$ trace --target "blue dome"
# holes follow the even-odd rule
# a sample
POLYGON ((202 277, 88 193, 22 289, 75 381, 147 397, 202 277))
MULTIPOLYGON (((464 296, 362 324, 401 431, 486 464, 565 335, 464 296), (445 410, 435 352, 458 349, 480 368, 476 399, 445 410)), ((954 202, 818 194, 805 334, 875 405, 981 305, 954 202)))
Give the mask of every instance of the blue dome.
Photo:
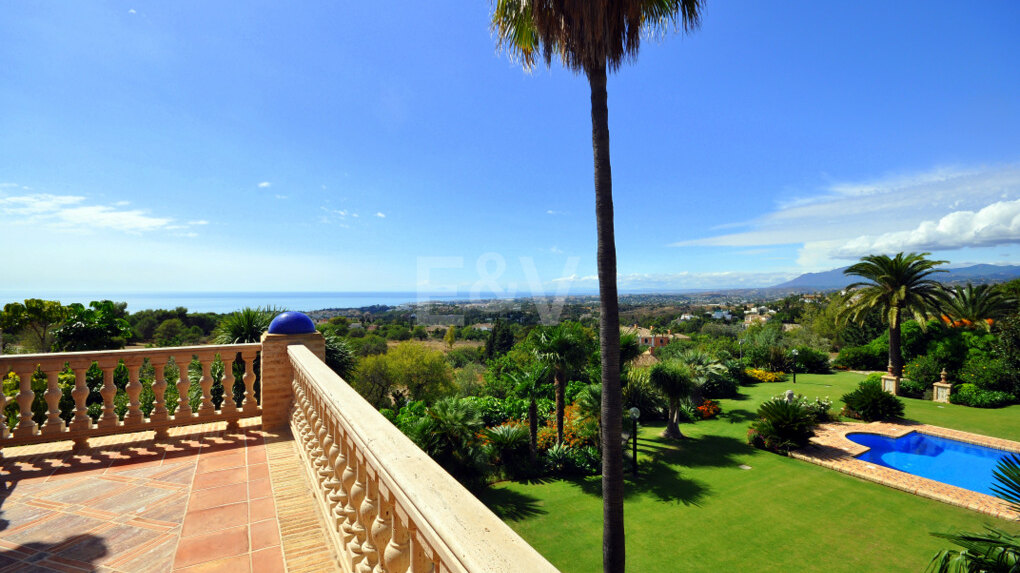
POLYGON ((313 322, 305 313, 288 311, 277 315, 272 321, 268 330, 269 334, 293 335, 314 333, 316 330, 313 322))

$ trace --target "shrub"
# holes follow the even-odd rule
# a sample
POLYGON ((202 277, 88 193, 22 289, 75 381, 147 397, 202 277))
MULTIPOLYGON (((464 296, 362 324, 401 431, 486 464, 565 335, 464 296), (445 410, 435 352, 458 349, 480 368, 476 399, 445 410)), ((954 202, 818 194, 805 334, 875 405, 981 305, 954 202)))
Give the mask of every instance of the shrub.
POLYGON ((786 380, 786 376, 784 372, 772 372, 756 368, 747 368, 744 372, 748 377, 756 382, 763 382, 767 383, 782 382, 786 380))
MULTIPOLYGON (((815 424, 827 422, 833 418, 830 412, 832 403, 827 396, 824 400, 816 397, 813 401, 809 400, 803 395, 796 395, 792 401, 796 403, 804 410, 811 415, 815 424)), ((772 399, 780 399, 782 398, 776 397, 772 399)))
POLYGON ((483 358, 482 349, 474 347, 462 347, 450 350, 446 354, 446 358, 454 368, 461 368, 470 363, 475 363, 482 364, 483 358))
POLYGON ((959 379, 962 383, 976 385, 980 390, 1014 393, 1013 372, 1002 359, 975 356, 967 359, 959 374, 959 379))
POLYGON ((806 446, 810 437, 814 435, 815 415, 806 409, 796 400, 788 402, 781 398, 773 398, 762 403, 757 412, 758 420, 752 423, 748 435, 748 443, 754 446, 780 453, 786 453, 791 450, 806 446))
POLYGON ((908 378, 905 378, 900 381, 898 394, 906 397, 920 399, 924 397, 924 394, 927 389, 924 384, 908 378))
POLYGON ((1014 401, 1012 394, 1006 392, 996 391, 984 390, 973 384, 962 384, 955 387, 953 392, 950 397, 950 403, 972 407, 985 408, 998 408, 1008 405, 1014 401))
POLYGON ((920 385, 925 389, 931 388, 933 384, 941 379, 941 373, 942 367, 933 355, 927 354, 915 358, 906 364, 904 368, 904 377, 908 378, 920 385))
POLYGON ((738 385, 736 380, 727 372, 719 374, 711 374, 705 382, 701 385, 700 390, 703 397, 708 398, 732 398, 737 396, 738 392, 738 385))
POLYGON ((901 417, 904 409, 903 402, 896 397, 882 390, 881 382, 870 378, 861 382, 856 390, 842 396, 841 400, 845 403, 844 414, 850 417, 870 422, 901 417))
POLYGON ((645 420, 654 419, 665 419, 668 412, 667 398, 648 381, 648 369, 633 369, 628 372, 626 384, 623 388, 623 401, 625 408, 638 407, 641 413, 641 418, 645 420))
POLYGON ((798 346, 796 349, 798 353, 796 360, 797 371, 803 373, 811 373, 824 374, 830 372, 830 368, 829 357, 827 353, 807 346, 798 346))
POLYGON ((839 352, 833 363, 837 367, 858 370, 880 370, 885 368, 888 360, 887 353, 876 347, 871 345, 851 347, 844 347, 839 352))
POLYGON ((529 464, 529 435, 527 427, 521 424, 508 423, 484 431, 485 438, 488 442, 487 446, 492 463, 498 467, 506 477, 513 479, 521 475, 526 475, 529 464))

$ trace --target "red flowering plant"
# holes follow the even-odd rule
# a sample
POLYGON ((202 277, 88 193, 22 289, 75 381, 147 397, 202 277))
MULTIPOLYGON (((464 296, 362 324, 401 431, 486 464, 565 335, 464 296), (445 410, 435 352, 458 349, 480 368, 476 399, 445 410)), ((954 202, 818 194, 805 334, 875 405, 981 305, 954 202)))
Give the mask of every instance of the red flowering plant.
POLYGON ((702 405, 698 406, 696 409, 702 419, 710 419, 716 417, 721 412, 721 408, 718 403, 709 399, 705 399, 702 405))

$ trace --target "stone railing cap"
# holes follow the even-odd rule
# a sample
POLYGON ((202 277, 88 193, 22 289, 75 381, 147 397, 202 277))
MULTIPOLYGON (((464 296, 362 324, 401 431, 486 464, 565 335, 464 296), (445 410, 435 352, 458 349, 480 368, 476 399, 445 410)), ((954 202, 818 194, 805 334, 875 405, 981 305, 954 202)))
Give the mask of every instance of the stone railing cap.
POLYGON ((316 331, 314 323, 306 314, 300 312, 288 311, 277 315, 272 321, 268 329, 269 334, 293 335, 314 333, 316 331))

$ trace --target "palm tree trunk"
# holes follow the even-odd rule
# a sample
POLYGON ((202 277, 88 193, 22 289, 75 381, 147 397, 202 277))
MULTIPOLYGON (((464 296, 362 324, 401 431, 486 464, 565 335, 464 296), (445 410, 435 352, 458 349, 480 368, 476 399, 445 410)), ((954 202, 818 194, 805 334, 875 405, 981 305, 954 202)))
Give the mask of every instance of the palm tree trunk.
POLYGON ((678 424, 678 405, 672 400, 670 400, 669 409, 667 417, 667 424, 665 429, 661 435, 666 438, 676 439, 682 437, 678 424))
POLYGON ((555 398, 556 416, 557 444, 562 444, 564 441, 564 427, 566 374, 565 370, 557 370, 555 377, 555 398))
POLYGON ((622 573, 625 569, 625 550, 623 500, 622 396, 619 359, 620 353, 617 272, 610 158, 606 70, 604 60, 586 70, 590 85, 598 248, 597 254, 600 301, 600 343, 602 366, 602 399, 601 408, 602 428, 603 552, 603 573, 622 573))
POLYGON ((901 332, 898 313, 889 324, 889 361, 892 375, 898 377, 902 376, 903 362, 901 347, 901 332))

